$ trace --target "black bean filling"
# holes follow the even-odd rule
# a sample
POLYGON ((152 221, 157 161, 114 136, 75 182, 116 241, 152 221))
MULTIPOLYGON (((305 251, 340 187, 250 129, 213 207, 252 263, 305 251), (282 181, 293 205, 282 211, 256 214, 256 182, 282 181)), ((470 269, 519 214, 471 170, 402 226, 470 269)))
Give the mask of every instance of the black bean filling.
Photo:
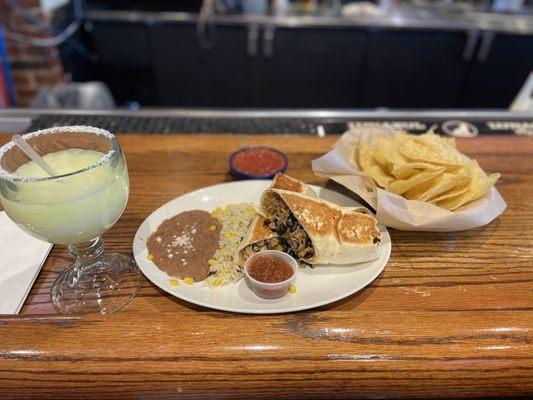
POLYGON ((285 251, 285 249, 280 242, 279 238, 270 238, 272 239, 267 239, 257 242, 246 247, 243 250, 242 256, 245 261, 252 255, 260 251, 269 250, 274 250, 285 251))
POLYGON ((292 214, 284 202, 278 198, 274 196, 268 206, 267 212, 271 217, 264 222, 270 229, 278 234, 281 245, 286 249, 288 254, 296 258, 307 260, 311 259, 314 255, 314 249, 311 240, 303 228, 292 214))

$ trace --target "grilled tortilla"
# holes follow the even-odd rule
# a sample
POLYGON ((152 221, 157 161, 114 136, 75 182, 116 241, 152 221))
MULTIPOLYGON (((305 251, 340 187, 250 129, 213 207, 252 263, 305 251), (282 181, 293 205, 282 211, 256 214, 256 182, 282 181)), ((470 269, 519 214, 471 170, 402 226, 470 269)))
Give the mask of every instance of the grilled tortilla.
POLYGON ((354 209, 343 209, 343 213, 338 225, 337 229, 340 245, 340 250, 335 257, 335 263, 342 264, 370 261, 379 257, 380 249, 381 234, 377 226, 377 221, 366 208, 359 207, 354 209))
POLYGON ((345 209, 331 202, 307 197, 300 194, 284 190, 274 189, 269 189, 262 195, 261 204, 267 218, 265 222, 271 230, 278 234, 281 245, 287 248, 288 253, 302 261, 312 264, 324 263, 339 264, 353 263, 369 261, 379 257, 379 243, 381 235, 377 227, 377 221, 370 215, 362 213, 362 209, 349 208, 345 209))
POLYGON ((234 261, 238 266, 242 267, 248 258, 252 255, 260 251, 267 250, 278 250, 282 251, 286 250, 280 244, 279 236, 271 230, 265 224, 265 218, 257 214, 250 224, 249 228, 234 256, 234 261))
POLYGON ((313 189, 311 189, 308 185, 301 181, 284 174, 278 173, 274 178, 271 188, 285 190, 300 193, 305 196, 313 198, 317 198, 317 196, 313 189))

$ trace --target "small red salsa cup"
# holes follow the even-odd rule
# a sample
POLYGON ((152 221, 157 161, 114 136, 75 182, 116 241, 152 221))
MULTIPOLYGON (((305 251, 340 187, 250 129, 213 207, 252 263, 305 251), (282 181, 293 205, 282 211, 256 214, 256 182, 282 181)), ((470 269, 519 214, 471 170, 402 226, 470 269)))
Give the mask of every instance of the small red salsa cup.
POLYGON ((268 179, 273 178, 276 173, 285 171, 288 166, 288 160, 286 155, 282 152, 276 149, 270 147, 256 146, 251 147, 244 147, 232 153, 229 159, 229 166, 232 174, 242 179, 268 179))
MULTIPOLYGON (((298 263, 293 257, 283 252, 275 250, 265 250, 257 253, 248 258, 244 265, 244 272, 251 288, 256 295, 262 298, 269 299, 276 299, 282 297, 287 294, 291 284, 295 283, 298 267, 298 263), (258 279, 271 280, 260 273, 258 274, 253 272, 253 265, 262 258, 273 258, 285 265, 290 267, 290 275, 287 274, 288 278, 277 282, 266 282, 258 279)), ((271 268, 272 270, 273 265, 268 263, 260 263, 267 268, 271 268)), ((273 271, 273 275, 278 275, 277 271, 273 271)))

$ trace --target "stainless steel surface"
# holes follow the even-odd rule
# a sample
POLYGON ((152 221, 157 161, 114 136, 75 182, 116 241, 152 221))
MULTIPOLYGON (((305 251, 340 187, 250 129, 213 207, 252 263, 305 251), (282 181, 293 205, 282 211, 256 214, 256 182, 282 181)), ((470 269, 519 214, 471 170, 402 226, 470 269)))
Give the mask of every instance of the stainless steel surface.
POLYGON ((31 118, 26 116, 20 116, 16 115, 8 116, 4 116, 0 115, 0 132, 20 133, 26 130, 30 126, 31 122, 31 118))
POLYGON ((175 132, 190 133, 277 133, 284 134, 294 132, 321 135, 342 133, 344 124, 350 121, 354 124, 360 126, 389 124, 397 129, 406 129, 422 132, 428 129, 430 125, 453 120, 460 122, 455 128, 464 133, 464 123, 469 121, 473 124, 480 123, 483 131, 520 134, 531 131, 533 112, 509 112, 501 110, 473 111, 425 110, 404 111, 372 110, 259 110, 239 109, 235 110, 219 109, 146 109, 135 111, 118 109, 105 111, 4 109, 0 111, 0 132, 16 133, 46 128, 51 126, 80 124, 106 126, 113 131, 167 133, 175 132))
POLYGON ((259 34, 260 30, 258 25, 256 24, 252 24, 248 27, 247 38, 247 55, 250 57, 256 57, 258 53, 258 46, 259 34))
POLYGON ((143 117, 192 117, 215 118, 230 118, 234 117, 243 118, 337 118, 341 119, 352 118, 411 118, 415 119, 428 117, 439 118, 473 118, 488 119, 492 118, 500 120, 522 118, 533 118, 533 112, 512 112, 504 110, 426 110, 401 111, 389 110, 349 110, 327 109, 211 109, 147 108, 135 111, 123 109, 109 110, 58 110, 24 109, 0 109, 0 122, 14 119, 20 122, 28 121, 33 117, 41 114, 56 115, 101 115, 143 117))
POLYGON ((483 63, 486 61, 490 51, 495 36, 494 32, 484 32, 482 36, 481 41, 480 48, 477 55, 477 60, 479 63, 483 63))
MULTIPOLYGON (((285 16, 263 15, 217 15, 212 17, 211 21, 216 24, 239 25, 257 24, 263 26, 271 25, 276 27, 295 28, 316 27, 365 28, 420 29, 454 31, 469 31, 474 30, 526 35, 533 34, 533 18, 529 15, 515 15, 465 11, 461 12, 455 12, 437 9, 431 10, 412 7, 401 7, 378 17, 364 16, 357 17, 313 16, 285 16)), ((84 12, 84 19, 94 21, 116 21, 145 23, 164 22, 174 22, 195 23, 197 19, 197 14, 178 12, 159 12, 104 10, 88 10, 84 12)))
POLYGON ((264 28, 263 37, 263 57, 265 58, 269 58, 273 55, 274 49, 274 45, 275 27, 271 26, 267 26, 264 28))
POLYGON ((463 53, 462 57, 464 61, 469 62, 473 59, 475 49, 480 36, 480 35, 479 31, 469 31, 467 35, 467 39, 463 53))

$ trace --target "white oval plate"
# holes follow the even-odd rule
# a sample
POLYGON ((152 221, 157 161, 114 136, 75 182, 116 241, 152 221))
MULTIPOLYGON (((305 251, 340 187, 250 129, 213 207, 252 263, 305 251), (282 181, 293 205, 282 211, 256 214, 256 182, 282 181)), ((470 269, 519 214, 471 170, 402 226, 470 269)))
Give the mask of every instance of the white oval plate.
MULTIPOLYGON (((231 203, 250 202, 258 204, 262 193, 272 184, 270 180, 247 180, 220 184, 194 191, 179 197, 165 204, 152 213, 140 226, 135 236, 133 244, 133 253, 138 266, 147 278, 161 289, 185 301, 209 308, 240 313, 261 314, 270 314, 291 312, 309 309, 325 305, 342 299, 360 290, 373 281, 385 267, 390 256, 391 248, 391 239, 385 227, 380 226, 382 237, 381 255, 378 259, 371 262, 338 266, 334 265, 317 265, 314 269, 304 268, 299 270, 296 282, 297 292, 275 300, 267 300, 257 297, 250 289, 244 278, 236 283, 213 289, 201 282, 189 285, 181 281, 177 287, 169 284, 170 277, 155 266, 147 257, 146 240, 164 220, 172 217, 184 211, 196 209, 211 211, 217 207, 223 207, 231 203)), ((343 206, 359 206, 356 201, 348 197, 328 189, 312 186, 322 199, 329 200, 343 206)))

